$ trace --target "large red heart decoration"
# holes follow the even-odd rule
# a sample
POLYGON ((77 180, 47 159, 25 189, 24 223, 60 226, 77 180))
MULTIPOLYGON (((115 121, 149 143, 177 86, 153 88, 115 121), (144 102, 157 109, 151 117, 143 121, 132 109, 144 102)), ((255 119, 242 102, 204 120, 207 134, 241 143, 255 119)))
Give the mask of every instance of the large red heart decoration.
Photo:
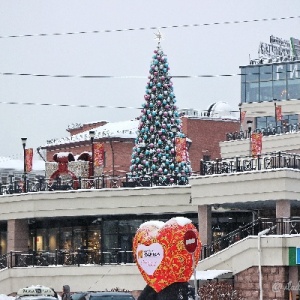
POLYGON ((157 292, 162 290, 173 283, 178 282, 188 282, 194 270, 193 257, 196 264, 200 256, 201 244, 198 231, 189 219, 182 217, 177 217, 171 219, 165 223, 158 221, 150 221, 142 224, 137 231, 133 241, 133 254, 138 267, 145 281, 157 292), (186 240, 186 232, 194 231, 192 235, 196 237, 196 241, 193 239, 186 240), (193 254, 188 251, 190 243, 196 243, 197 243, 193 254))

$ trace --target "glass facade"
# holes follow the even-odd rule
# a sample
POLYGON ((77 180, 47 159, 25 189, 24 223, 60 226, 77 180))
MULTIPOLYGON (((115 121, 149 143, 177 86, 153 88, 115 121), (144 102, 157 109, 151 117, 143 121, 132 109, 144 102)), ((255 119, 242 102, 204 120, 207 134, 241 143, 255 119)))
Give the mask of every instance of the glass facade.
MULTIPOLYGON (((266 116, 262 117, 257 117, 256 120, 256 129, 260 129, 271 128, 275 127, 276 123, 275 118, 274 116, 266 116)), ((298 122, 298 115, 284 115, 283 118, 282 123, 286 125, 296 125, 298 122)))
MULTIPOLYGON (((57 250, 67 255, 71 255, 78 251, 79 249, 92 258, 91 261, 98 263, 113 263, 118 261, 127 262, 133 262, 132 249, 132 242, 137 230, 142 223, 152 220, 159 220, 165 222, 178 215, 170 214, 162 215, 145 215, 141 216, 133 215, 101 216, 86 216, 78 217, 58 218, 30 219, 28 222, 29 226, 28 252, 35 251, 42 254, 53 253, 57 250)), ((220 213, 212 212, 213 239, 220 234, 224 235, 235 229, 239 226, 244 225, 252 221, 252 212, 223 212, 220 216, 220 213)), ((0 235, 1 255, 7 253, 7 231, 6 224, 0 228, 0 235)), ((198 217, 197 213, 190 213, 183 216, 189 218, 198 229, 198 217)))
MULTIPOLYGON (((139 216, 133 215, 128 216, 109 216, 77 217, 65 219, 60 218, 50 219, 37 219, 29 221, 29 231, 30 235, 29 242, 29 251, 45 252, 49 252, 57 250, 66 253, 75 253, 79 249, 89 254, 93 257, 93 261, 105 263, 120 261, 133 262, 132 252, 132 241, 139 226, 143 223, 150 220, 156 220, 167 221, 175 215, 154 215, 139 216)), ((197 227, 197 214, 189 214, 184 217, 190 218, 197 227)))
POLYGON ((295 62, 290 62, 259 65, 253 65, 241 67, 241 102, 243 103, 260 102, 277 100, 288 100, 295 99, 300 100, 300 61, 295 62))

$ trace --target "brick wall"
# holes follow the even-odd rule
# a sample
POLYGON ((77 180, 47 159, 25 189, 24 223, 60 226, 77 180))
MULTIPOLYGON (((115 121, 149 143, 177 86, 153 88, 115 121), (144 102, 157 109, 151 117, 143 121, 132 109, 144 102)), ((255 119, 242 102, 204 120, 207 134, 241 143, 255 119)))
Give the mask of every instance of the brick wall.
MULTIPOLYGON (((288 291, 286 287, 289 280, 289 267, 283 266, 262 266, 263 300, 284 300, 288 299, 288 291)), ((253 300, 259 299, 259 274, 258 267, 251 267, 235 275, 234 282, 234 287, 239 293, 242 297, 242 299, 246 299, 253 300)))
MULTIPOLYGON (((203 159, 203 155, 209 155, 212 159, 221 158, 220 151, 219 142, 226 140, 226 133, 239 130, 239 122, 230 120, 205 119, 201 119, 182 117, 183 132, 188 138, 192 140, 192 144, 189 150, 189 155, 192 166, 192 170, 196 172, 200 170, 200 160, 203 159)), ((113 146, 114 154, 114 165, 115 175, 121 175, 126 173, 124 171, 129 172, 132 150, 134 143, 134 139, 128 139, 112 138, 111 140, 107 139, 97 140, 95 138, 95 142, 102 142, 104 145, 104 150, 106 153, 106 166, 104 169, 104 174, 112 174, 113 167, 113 163, 111 145, 113 146)), ((91 143, 87 139, 87 141, 48 147, 47 150, 47 161, 53 161, 53 154, 60 152, 72 152, 74 156, 78 155, 86 151, 91 153, 91 143)))
POLYGON ((229 120, 207 119, 196 119, 184 117, 182 119, 183 131, 188 138, 192 140, 192 144, 189 150, 189 154, 192 166, 193 171, 195 172, 200 170, 200 161, 204 155, 209 155, 211 159, 221 158, 219 143, 221 141, 226 141, 226 133, 231 132, 239 131, 240 125, 238 121, 229 120))

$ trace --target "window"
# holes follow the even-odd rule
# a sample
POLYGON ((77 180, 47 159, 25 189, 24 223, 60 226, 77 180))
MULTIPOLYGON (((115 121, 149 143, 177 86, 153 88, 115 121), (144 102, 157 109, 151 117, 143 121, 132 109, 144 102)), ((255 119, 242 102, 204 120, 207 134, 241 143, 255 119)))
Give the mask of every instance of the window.
POLYGON ((272 85, 272 81, 267 81, 269 82, 261 82, 260 85, 260 96, 259 100, 262 101, 269 101, 273 100, 272 85))
POLYGON ((261 129, 270 127, 274 127, 276 125, 275 118, 274 116, 268 116, 264 117, 257 117, 256 120, 256 129, 261 129))
POLYGON ((272 65, 263 65, 259 67, 260 69, 260 81, 272 81, 272 65))
POLYGON ((261 102, 275 100, 279 101, 281 100, 296 99, 300 100, 300 62, 292 62, 290 63, 278 63, 271 65, 261 65, 241 67, 241 103, 261 102))
MULTIPOLYGON (((257 117, 256 120, 256 129, 272 128, 276 126, 275 116, 266 116, 264 117, 257 117)), ((288 124, 293 125, 298 123, 298 115, 283 115, 283 119, 282 122, 285 122, 283 123, 288 124)), ((281 125, 281 122, 277 122, 278 125, 281 125)))

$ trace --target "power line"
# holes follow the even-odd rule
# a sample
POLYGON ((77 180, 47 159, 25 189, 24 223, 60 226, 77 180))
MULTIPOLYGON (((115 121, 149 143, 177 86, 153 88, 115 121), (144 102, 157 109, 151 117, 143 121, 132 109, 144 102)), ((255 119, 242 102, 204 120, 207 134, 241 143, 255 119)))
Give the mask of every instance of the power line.
POLYGON ((48 106, 65 107, 84 108, 101 108, 120 109, 142 109, 141 107, 137 107, 117 106, 113 106, 95 105, 78 104, 80 105, 72 104, 61 104, 49 103, 45 103, 25 102, 17 102, 12 101, 8 102, 0 102, 0 104, 15 105, 37 106, 48 106))
MULTIPOLYGON (((65 104, 45 103, 25 102, 18 102, 12 101, 8 102, 0 101, 0 106, 1 104, 8 105, 14 105, 35 106, 50 106, 63 107, 84 108, 97 108, 101 109, 105 108, 114 109, 142 109, 142 107, 138 107, 120 106, 111 106, 99 105, 95 105, 77 104, 79 105, 73 104, 65 104)), ((293 99, 282 100, 283 101, 287 101, 300 100, 300 98, 291 98, 293 99)), ((279 104, 281 102, 281 100, 273 99, 273 101, 278 101, 279 104)), ((213 103, 217 103, 219 101, 210 101, 213 103)), ((231 112, 238 112, 240 111, 236 111, 232 110, 231 112)), ((236 102, 240 103, 241 99, 236 102)), ((249 102, 245 103, 243 101, 243 104, 247 104, 249 102)), ((200 110, 203 111, 203 112, 208 110, 200 110)), ((269 102, 271 101, 265 101, 267 102, 265 103, 269 102)))
MULTIPOLYGON (((0 72, 0 76, 17 76, 40 77, 63 78, 71 78, 94 79, 147 79, 149 76, 129 75, 123 75, 125 76, 119 75, 83 75, 61 74, 40 74, 26 73, 0 72)), ((225 74, 213 74, 191 75, 170 75, 171 78, 181 79, 200 78, 209 78, 226 77, 230 77, 250 75, 257 75, 261 74, 266 75, 277 74, 290 73, 294 71, 287 70, 285 71, 262 72, 245 73, 225 74)))
POLYGON ((238 20, 234 21, 216 22, 211 23, 193 24, 174 25, 166 26, 141 27, 137 28, 115 29, 96 30, 92 31, 67 32, 63 33, 44 33, 32 34, 14 35, 0 36, 1 39, 8 38, 34 37, 62 36, 67 35, 91 34, 120 32, 135 31, 151 30, 168 29, 181 28, 200 27, 204 26, 223 25, 227 25, 247 23, 258 22, 274 21, 283 20, 287 20, 300 18, 300 16, 292 16, 290 17, 266 18, 261 19, 245 20, 238 21, 238 20))

